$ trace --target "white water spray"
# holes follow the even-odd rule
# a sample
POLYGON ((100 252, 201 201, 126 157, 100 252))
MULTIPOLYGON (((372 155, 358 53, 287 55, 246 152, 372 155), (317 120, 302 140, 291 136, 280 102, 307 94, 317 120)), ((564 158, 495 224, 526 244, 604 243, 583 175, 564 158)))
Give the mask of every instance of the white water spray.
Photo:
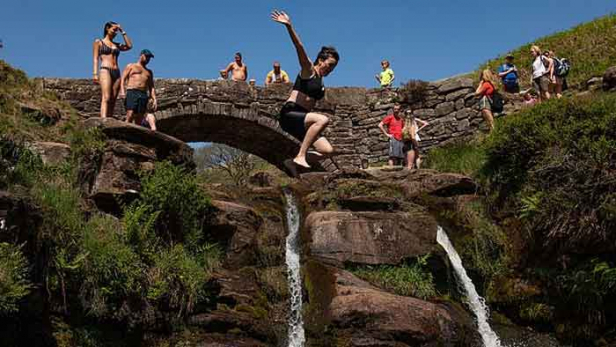
POLYGON ((289 190, 285 190, 286 206, 286 214, 288 226, 288 235, 286 239, 286 257, 287 273, 290 295, 290 302, 291 308, 288 320, 288 347, 303 347, 305 343, 305 336, 302 315, 302 286, 300 274, 299 235, 300 218, 298 209, 293 195, 289 190))
POLYGON ((453 246, 444 230, 439 226, 437 230, 437 242, 444 248, 455 271, 456 276, 461 283, 466 293, 468 304, 476 316, 478 326, 478 330, 482 338, 485 347, 501 347, 501 343, 497 335, 491 328, 488 322, 489 313, 486 305, 484 299, 479 296, 472 281, 468 276, 464 268, 460 257, 453 246))

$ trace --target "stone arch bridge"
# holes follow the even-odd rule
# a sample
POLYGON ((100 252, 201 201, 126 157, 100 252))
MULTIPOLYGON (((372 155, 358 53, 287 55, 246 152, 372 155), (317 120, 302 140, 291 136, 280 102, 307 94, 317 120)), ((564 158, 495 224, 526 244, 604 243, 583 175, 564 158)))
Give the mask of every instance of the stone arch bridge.
MULTIPOLYGON (((155 82, 160 109, 155 114, 159 130, 184 142, 212 142, 223 143, 256 155, 283 169, 283 161, 294 156, 299 148, 299 142, 280 129, 277 120, 278 111, 288 96, 291 86, 279 85, 268 87, 250 87, 247 83, 226 81, 208 81, 189 79, 160 79, 155 82)), ((375 163, 387 161, 388 142, 378 128, 378 124, 392 106, 391 101, 396 92, 362 88, 343 87, 339 88, 328 88, 325 99, 318 103, 316 109, 331 116, 331 121, 325 135, 330 139, 337 152, 335 157, 322 163, 322 169, 331 171, 341 167, 360 166, 362 162, 375 163)), ((427 149, 470 136, 482 125, 481 117, 474 107, 473 81, 461 77, 428 84, 426 98, 421 107, 413 111, 416 116, 432 123, 422 133, 422 147, 427 149)), ((78 110, 85 117, 98 116, 100 101, 100 88, 89 80, 45 78, 39 80, 45 90, 54 92, 78 110)), ((123 119, 124 109, 119 101, 115 111, 117 118, 123 119)))

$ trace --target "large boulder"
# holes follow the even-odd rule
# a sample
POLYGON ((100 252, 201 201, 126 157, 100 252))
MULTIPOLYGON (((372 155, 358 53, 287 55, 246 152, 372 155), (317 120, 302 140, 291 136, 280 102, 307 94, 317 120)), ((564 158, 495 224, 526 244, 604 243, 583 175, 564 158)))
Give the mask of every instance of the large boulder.
POLYGON ((439 250, 436 241, 437 224, 433 217, 420 209, 411 211, 390 213, 384 212, 313 212, 306 218, 305 225, 308 234, 310 254, 313 258, 332 265, 341 266, 345 263, 372 264, 397 264, 408 258, 420 256, 439 250))
POLYGON ((143 127, 109 118, 89 118, 82 123, 85 128, 99 128, 106 137, 106 143, 104 151, 98 162, 87 165, 86 173, 82 175, 85 179, 84 188, 100 210, 113 213, 119 211, 119 202, 131 199, 140 189, 140 183, 138 177, 138 172, 152 170, 155 162, 167 160, 177 165, 182 165, 190 169, 195 168, 192 159, 193 149, 183 142, 172 137, 159 132, 152 131, 143 127))
POLYGON ((213 207, 212 216, 205 228, 208 237, 216 241, 220 244, 226 246, 226 253, 225 266, 232 268, 253 265, 255 261, 255 253, 256 237, 260 227, 263 223, 263 219, 251 208, 236 203, 214 200, 212 202, 213 207))
MULTIPOLYGON (((345 345, 366 347, 389 346, 403 347, 414 346, 478 346, 479 337, 471 317, 460 307, 440 302, 434 303, 410 297, 399 296, 379 289, 343 270, 317 266, 322 268, 318 272, 326 273, 326 279, 334 282, 317 288, 312 288, 310 299, 318 299, 320 306, 317 314, 327 317, 324 323, 337 331, 337 335, 346 337, 345 345)), ((308 275, 313 277, 316 273, 313 265, 308 275)))
POLYGON ((607 91, 616 89, 616 66, 615 66, 608 68, 604 74, 603 79, 603 89, 607 91))
POLYGON ((40 155, 42 160, 44 164, 49 165, 58 165, 65 161, 69 157, 71 152, 71 148, 67 145, 62 143, 46 142, 34 142, 29 145, 29 147, 32 151, 40 155))

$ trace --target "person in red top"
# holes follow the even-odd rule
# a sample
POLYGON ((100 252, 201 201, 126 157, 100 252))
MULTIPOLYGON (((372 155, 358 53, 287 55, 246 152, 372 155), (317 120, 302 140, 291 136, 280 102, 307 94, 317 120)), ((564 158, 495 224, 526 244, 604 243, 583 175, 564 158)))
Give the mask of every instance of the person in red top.
POLYGON ((486 69, 481 72, 480 77, 480 82, 478 87, 475 93, 476 97, 481 98, 479 102, 479 108, 481 111, 484 119, 488 125, 491 132, 494 128, 494 120, 492 110, 493 96, 496 90, 496 79, 493 73, 488 69, 486 69))
MULTIPOLYGON (((409 146, 405 145, 402 134, 404 126, 404 119, 401 114, 401 105, 397 102, 393 108, 393 112, 385 117, 378 125, 381 130, 389 139, 389 165, 393 166, 397 160, 403 165, 404 159, 410 155, 412 148, 408 148, 409 146), (384 125, 387 125, 387 130, 385 129, 384 125)), ((408 162, 412 162, 412 158, 407 158, 408 162)))

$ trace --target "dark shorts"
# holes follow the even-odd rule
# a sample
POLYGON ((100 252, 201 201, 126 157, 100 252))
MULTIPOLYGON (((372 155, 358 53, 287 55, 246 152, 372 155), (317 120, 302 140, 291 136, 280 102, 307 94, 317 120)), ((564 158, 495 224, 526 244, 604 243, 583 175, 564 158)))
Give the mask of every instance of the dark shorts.
POLYGON ((507 80, 503 81, 504 90, 509 93, 519 93, 520 91, 520 87, 517 81, 505 81, 507 80))
POLYGON ((143 114, 147 111, 147 107, 149 98, 148 93, 144 91, 136 89, 129 89, 126 93, 126 103, 125 101, 126 110, 131 110, 137 114, 143 114))
POLYGON ((394 138, 390 138, 389 143, 389 150, 388 154, 390 158, 394 158, 405 159, 409 151, 413 150, 413 145, 411 141, 401 141, 394 138))
POLYGON ((283 106, 280 112, 280 116, 279 123, 282 129, 300 141, 303 141, 306 131, 304 122, 308 111, 302 107, 292 102, 286 102, 283 106))
POLYGON ((548 75, 543 75, 543 76, 533 79, 533 85, 536 91, 539 93, 547 92, 549 88, 550 83, 550 79, 546 76, 548 75))

